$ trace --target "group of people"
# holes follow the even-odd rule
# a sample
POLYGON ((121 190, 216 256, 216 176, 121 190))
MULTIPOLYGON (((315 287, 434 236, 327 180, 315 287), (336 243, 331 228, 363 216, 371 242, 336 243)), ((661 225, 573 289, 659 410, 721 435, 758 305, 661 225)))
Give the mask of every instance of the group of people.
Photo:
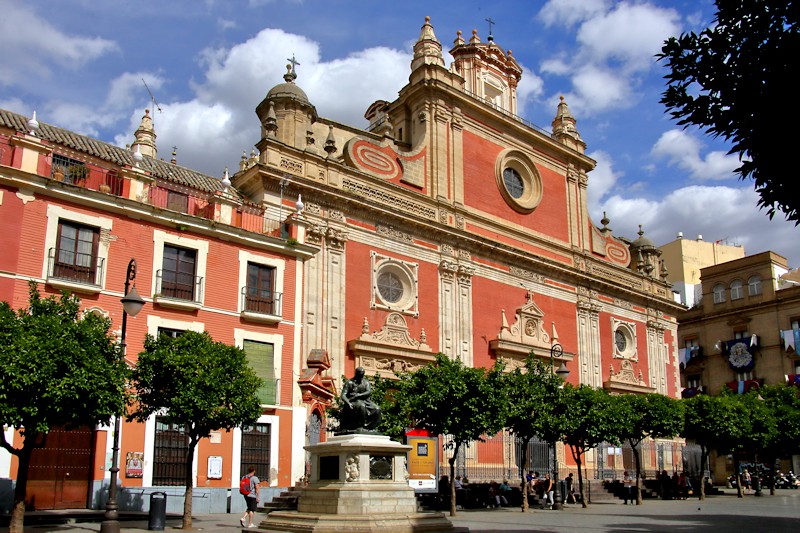
POLYGON ((674 472, 671 478, 666 469, 662 471, 659 475, 659 481, 661 498, 666 500, 671 499, 687 499, 689 492, 693 490, 690 478, 683 472, 674 472))
MULTIPOLYGON (((554 498, 556 487, 554 481, 548 472, 542 477, 539 472, 529 471, 525 478, 528 485, 528 493, 536 496, 537 500, 543 501, 543 505, 552 510, 554 503, 554 498)), ((574 489, 574 478, 572 472, 565 479, 565 486, 564 503, 575 503, 576 499, 574 489)))

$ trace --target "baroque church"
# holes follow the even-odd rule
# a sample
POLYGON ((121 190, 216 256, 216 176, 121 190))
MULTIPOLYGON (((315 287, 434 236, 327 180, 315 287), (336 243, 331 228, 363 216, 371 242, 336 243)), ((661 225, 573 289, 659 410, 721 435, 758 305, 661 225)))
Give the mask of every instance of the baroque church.
MULTIPOLYGON (((426 18, 414 47, 408 82, 393 101, 377 100, 365 111, 366 130, 321 117, 302 88, 302 73, 290 64, 284 77, 254 109, 262 131, 251 157, 243 156, 238 171, 221 180, 157 159, 155 127, 146 113, 131 148, 119 148, 57 128, 0 110, 0 220, 6 229, 3 248, 17 251, 0 258, 0 299, 24 307, 27 279, 35 279, 51 294, 63 288, 79 291, 87 308, 107 314, 118 328, 123 267, 134 253, 139 263, 139 292, 148 303, 128 329, 129 361, 140 351, 145 333, 179 334, 182 329, 208 330, 215 339, 242 347, 267 384, 258 429, 217 433, 198 447, 196 486, 208 491, 211 513, 219 496, 237 486, 240 471, 259 441, 268 445, 265 482, 277 491, 298 482, 307 473, 303 445, 325 439, 325 408, 341 388, 341 379, 363 366, 367 374, 393 377, 395 371, 412 371, 430 362, 438 351, 473 367, 489 367, 501 359, 509 370, 521 365, 529 353, 568 370, 567 382, 602 387, 614 393, 657 393, 680 396, 676 314, 683 308, 674 301, 659 250, 642 233, 633 241, 612 235, 607 217, 595 226, 587 210, 587 191, 594 165, 565 99, 553 103, 555 115, 548 131, 517 116, 517 87, 523 72, 512 53, 474 31, 467 40, 459 31, 449 51, 454 61, 448 66, 430 20, 426 18), (59 267, 66 228, 85 240, 90 271, 59 267), (57 181, 56 169, 84 165, 86 173, 57 181), (180 287, 164 281, 183 267, 191 280, 180 287)), ((144 470, 129 477, 121 466, 122 490, 159 490, 179 476, 159 466, 159 450, 171 430, 155 419, 146 424, 124 423, 120 457, 141 453, 144 470)), ((89 428, 92 452, 87 459, 88 495, 108 481, 104 460, 111 448, 110 427, 89 428)), ((516 472, 514 451, 483 454, 477 443, 460 460, 465 469, 487 466, 516 472)), ((0 477, 14 478, 14 459, 0 456, 0 477)), ((653 467, 666 468, 680 461, 680 453, 654 459, 653 467)), ((571 461, 560 448, 556 455, 563 474, 571 461)), ((103 503, 90 495, 86 504, 97 509, 103 503)), ((589 463, 608 462, 598 454, 589 463)))

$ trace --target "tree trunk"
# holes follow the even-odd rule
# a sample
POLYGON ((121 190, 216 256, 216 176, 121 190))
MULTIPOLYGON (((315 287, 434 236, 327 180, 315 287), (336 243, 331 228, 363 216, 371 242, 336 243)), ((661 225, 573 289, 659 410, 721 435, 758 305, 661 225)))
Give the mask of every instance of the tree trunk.
POLYGON ((185 493, 184 510, 182 524, 182 530, 192 530, 192 509, 193 487, 193 475, 192 477, 194 453, 198 440, 193 436, 189 438, 189 445, 187 449, 187 454, 185 460, 186 473, 185 474, 185 493))
POLYGON ((582 508, 587 508, 588 506, 586 500, 584 491, 583 474, 581 467, 582 465, 581 459, 583 455, 583 449, 570 444, 570 449, 574 460, 575 460, 578 472, 578 476, 579 492, 581 500, 582 508))
POLYGON ((455 480, 455 463, 460 445, 460 443, 457 443, 454 448, 453 456, 449 459, 450 469, 450 516, 455 516, 457 511, 456 495, 455 480))
POLYGON ((528 497, 529 485, 526 478, 526 473, 529 468, 528 459, 528 448, 531 438, 527 438, 523 443, 522 458, 522 462, 523 468, 521 484, 522 503, 521 510, 523 512, 527 512, 529 508, 528 497))
POLYGON ((634 445, 633 441, 629 440, 629 443, 631 446, 634 457, 635 466, 636 470, 636 481, 635 485, 636 493, 636 505, 642 505, 642 493, 640 484, 641 474, 641 461, 639 452, 638 447, 638 443, 634 445))
POLYGON ((18 458, 18 468, 17 479, 14 494, 14 501, 9 526, 9 533, 23 533, 24 529, 25 507, 25 503, 30 461, 34 446, 27 446, 28 439, 32 438, 35 443, 35 435, 26 436, 22 449, 15 453, 18 458))
POLYGON ((740 471, 740 463, 738 458, 734 452, 734 464, 735 476, 737 483, 737 498, 743 498, 742 481, 742 477, 740 471))
POLYGON ((699 500, 705 500, 705 475, 706 467, 708 463, 708 457, 709 453, 706 447, 701 445, 701 463, 700 486, 699 500))

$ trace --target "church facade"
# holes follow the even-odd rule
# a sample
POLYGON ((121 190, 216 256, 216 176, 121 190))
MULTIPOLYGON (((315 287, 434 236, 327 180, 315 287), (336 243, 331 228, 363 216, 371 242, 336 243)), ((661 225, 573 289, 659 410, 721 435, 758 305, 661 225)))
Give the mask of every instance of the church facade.
MULTIPOLYGON (((290 64, 284 77, 255 108, 262 133, 252 157, 243 156, 238 172, 221 180, 157 160, 154 129, 147 113, 130 149, 122 149, 50 126, 32 129, 24 116, 0 113, 0 219, 4 223, 3 246, 16 252, 1 256, 0 299, 24 306, 27 280, 36 280, 52 293, 61 288, 81 290, 85 307, 108 314, 119 328, 124 266, 133 254, 139 263, 138 291, 148 302, 141 314, 128 324, 129 354, 139 352, 145 332, 175 334, 187 329, 207 330, 218 340, 242 346, 272 387, 265 392, 264 415, 254 432, 267 432, 271 456, 269 484, 277 489, 299 482, 307 472, 302 446, 325 438, 325 408, 341 388, 341 379, 362 366, 368 376, 413 370, 433 360, 437 351, 476 367, 488 367, 501 358, 511 370, 531 354, 570 370, 567 381, 625 393, 657 392, 677 398, 680 392, 675 304, 659 251, 641 234, 633 242, 614 236, 605 217, 597 227, 588 216, 587 190, 594 165, 565 100, 555 103, 551 129, 543 130, 518 117, 516 88, 523 73, 512 53, 473 32, 468 40, 458 33, 450 51, 454 64, 447 66, 432 24, 426 19, 415 44, 409 79, 394 101, 377 101, 366 110, 366 130, 320 117, 302 87, 302 75, 290 64), (79 270, 52 270, 62 246, 61 220, 91 240, 92 289, 86 290, 85 279, 60 279, 79 270), (180 273, 183 264, 190 280, 181 287, 163 286, 165 272, 180 273), (57 181, 57 168, 68 170, 69 180, 57 181), (75 162, 90 168, 75 175, 75 162)), ((242 431, 221 432, 200 444, 195 485, 209 489, 209 502, 234 488, 247 452, 242 431)), ((122 477, 122 487, 156 489, 165 485, 155 478, 157 434, 170 431, 153 422, 123 425, 121 456, 142 459, 141 477, 122 477)), ((95 492, 108 479, 105 457, 111 449, 108 428, 90 428, 93 450, 88 477, 95 492)), ((485 454, 474 445, 467 453, 466 462, 514 465, 514 456, 485 454)), ((14 478, 14 460, 0 455, 0 477, 14 478)), ((558 461, 569 467, 562 451, 558 461)))

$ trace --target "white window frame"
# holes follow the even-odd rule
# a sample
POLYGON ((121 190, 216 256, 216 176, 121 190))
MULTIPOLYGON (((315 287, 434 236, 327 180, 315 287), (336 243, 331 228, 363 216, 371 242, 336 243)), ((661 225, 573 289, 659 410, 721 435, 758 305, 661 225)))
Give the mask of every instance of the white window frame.
MULTIPOLYGON (((270 475, 270 480, 269 487, 278 487, 279 446, 280 438, 280 418, 275 415, 261 415, 256 422, 260 424, 270 424, 270 468, 275 471, 275 475, 270 475)), ((232 472, 239 472, 241 468, 241 455, 242 433, 242 429, 238 427, 233 430, 232 445, 232 455, 231 460, 232 472)), ((231 476, 231 488, 238 488, 240 479, 236 476, 231 476)))
POLYGON ((611 340, 613 347, 614 358, 620 358, 638 361, 637 337, 636 332, 636 324, 632 322, 625 322, 612 317, 611 319, 612 333, 611 340), (626 342, 626 346, 624 350, 620 351, 616 344, 616 333, 619 331, 625 338, 626 342))
POLYGON ((744 297, 743 283, 741 279, 736 279, 731 282, 730 287, 730 297, 731 301, 743 299, 744 297))
POLYGON ((282 318, 284 310, 284 282, 286 263, 284 259, 259 255, 247 251, 239 250, 239 270, 237 300, 237 312, 248 320, 271 323, 279 322, 282 318), (281 294, 281 316, 276 316, 245 312, 242 299, 242 292, 247 283, 247 269, 248 263, 252 263, 275 268, 274 288, 274 292, 281 294))
POLYGON ((283 335, 258 332, 240 328, 234 328, 234 345, 243 349, 245 340, 273 344, 273 355, 274 359, 273 364, 274 375, 277 381, 276 388, 276 401, 275 405, 281 405, 281 392, 280 388, 282 359, 282 355, 284 340, 283 335))
POLYGON ((108 268, 108 260, 110 244, 110 239, 104 237, 104 233, 109 234, 113 226, 113 218, 101 217, 72 211, 59 206, 50 204, 47 208, 47 221, 44 248, 44 258, 42 268, 42 278, 50 285, 79 292, 94 294, 101 292, 105 286, 106 275, 108 268), (102 261, 104 265, 100 277, 94 286, 70 282, 66 280, 54 280, 48 279, 48 253, 51 248, 55 248, 57 244, 59 223, 63 220, 98 228, 100 232, 97 249, 97 262, 102 261))
POLYGON ((153 235, 154 247, 151 293, 158 304, 167 307, 173 307, 185 309, 194 309, 204 306, 208 279, 206 274, 209 245, 208 241, 186 237, 181 235, 175 235, 159 230, 155 230, 153 235), (163 269, 164 244, 167 244, 197 251, 195 277, 203 278, 200 302, 180 302, 170 299, 162 299, 157 297, 157 273, 163 269))

